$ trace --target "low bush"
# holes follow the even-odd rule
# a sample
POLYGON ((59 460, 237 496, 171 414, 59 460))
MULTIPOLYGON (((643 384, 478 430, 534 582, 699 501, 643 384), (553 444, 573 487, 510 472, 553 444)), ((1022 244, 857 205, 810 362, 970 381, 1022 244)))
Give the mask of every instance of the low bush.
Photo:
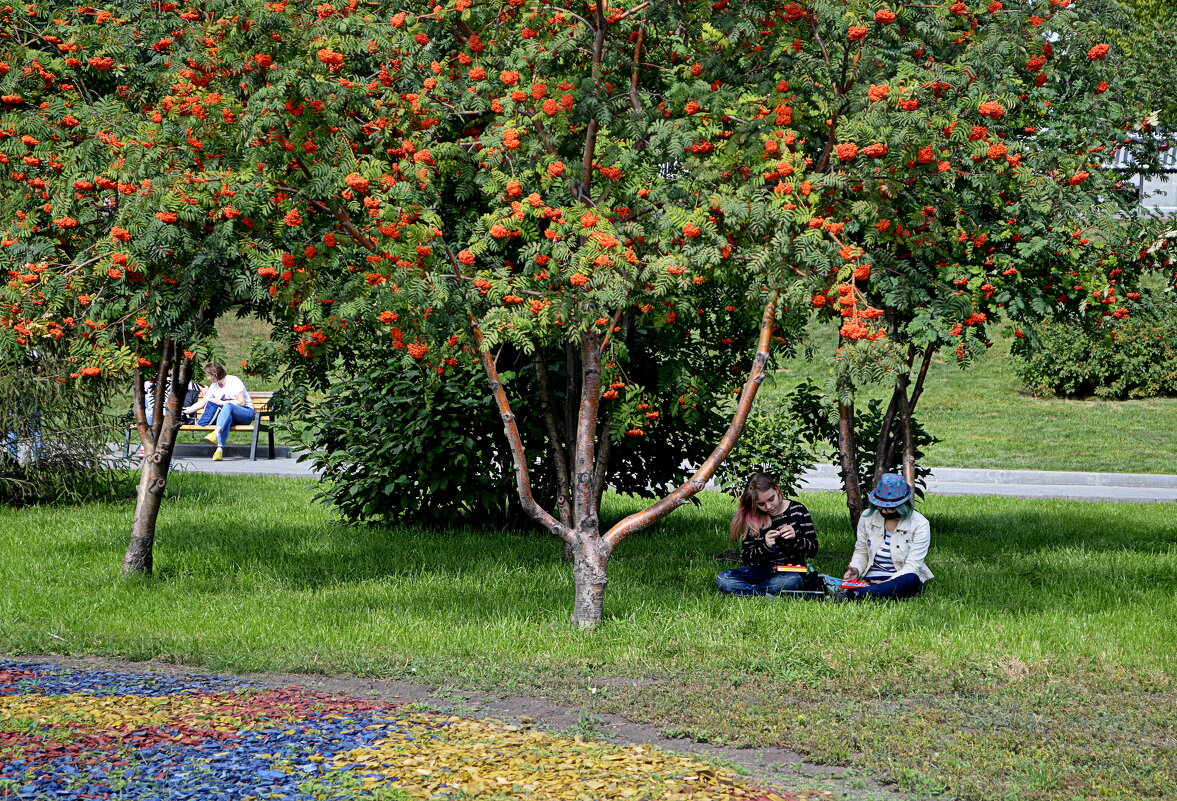
POLYGON ((1125 305, 1129 316, 1119 319, 1108 316, 1095 325, 1059 322, 1041 324, 1023 333, 1013 350, 1015 370, 1027 389, 1037 396, 1054 396, 1066 398, 1098 397, 1112 399, 1129 399, 1177 395, 1177 304, 1171 296, 1154 293, 1130 300, 1125 305))
POLYGON ((798 480, 802 472, 820 458, 817 454, 797 414, 786 406, 769 403, 755 406, 747 418, 744 432, 720 469, 717 480, 724 490, 737 497, 743 493, 748 477, 757 472, 765 472, 775 477, 785 495, 794 496, 798 489, 798 480))
POLYGON ((322 475, 317 499, 332 504, 346 521, 412 521, 450 526, 477 522, 504 521, 511 512, 515 478, 500 419, 484 375, 473 371, 432 382, 421 369, 405 368, 402 361, 375 352, 356 375, 334 383, 303 435, 303 443, 310 451, 308 459, 322 475))

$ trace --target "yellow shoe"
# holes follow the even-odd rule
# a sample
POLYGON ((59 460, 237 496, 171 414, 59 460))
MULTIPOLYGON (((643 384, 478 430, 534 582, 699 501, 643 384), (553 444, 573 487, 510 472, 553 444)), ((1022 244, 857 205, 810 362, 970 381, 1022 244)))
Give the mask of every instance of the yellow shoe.
POLYGON ((218 441, 216 431, 207 434, 202 438, 211 444, 216 445, 218 441))
POLYGON ((218 447, 214 452, 212 456, 212 461, 223 461, 224 459, 222 449, 218 447))

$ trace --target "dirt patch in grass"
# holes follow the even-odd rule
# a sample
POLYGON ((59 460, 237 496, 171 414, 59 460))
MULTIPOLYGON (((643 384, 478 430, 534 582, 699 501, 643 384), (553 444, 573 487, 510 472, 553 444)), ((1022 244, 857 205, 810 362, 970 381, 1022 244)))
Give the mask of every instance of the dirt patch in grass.
POLYGON ((1059 674, 1044 680, 1022 671, 1016 679, 996 674, 988 681, 960 681, 951 675, 915 672, 907 676, 896 675, 807 687, 755 676, 736 687, 713 680, 657 683, 637 690, 625 688, 610 695, 607 708, 658 727, 661 733, 753 750, 764 744, 787 747, 810 763, 852 764, 908 796, 1053 801, 1060 799, 1173 799, 1172 777, 1177 774, 1177 753, 1171 746, 1177 732, 1172 716, 1177 700, 1172 687, 1149 687, 1145 676, 1107 675, 1097 682, 1059 674))

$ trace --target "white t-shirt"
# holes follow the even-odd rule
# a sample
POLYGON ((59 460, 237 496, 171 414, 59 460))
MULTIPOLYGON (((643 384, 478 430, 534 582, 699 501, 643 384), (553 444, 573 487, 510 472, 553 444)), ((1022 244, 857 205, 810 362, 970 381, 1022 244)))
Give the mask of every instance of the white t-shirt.
POLYGON ((223 381, 210 384, 204 396, 206 401, 221 404, 232 401, 239 394, 244 393, 245 399, 245 408, 252 408, 252 401, 241 379, 232 375, 227 375, 223 381))

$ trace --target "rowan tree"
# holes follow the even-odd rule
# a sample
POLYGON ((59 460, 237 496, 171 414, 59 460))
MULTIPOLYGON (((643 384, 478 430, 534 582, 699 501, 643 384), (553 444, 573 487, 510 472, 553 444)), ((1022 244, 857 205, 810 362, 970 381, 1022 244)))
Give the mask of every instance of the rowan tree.
MULTIPOLYGON (((352 152, 340 161, 346 191, 326 203, 310 187, 316 166, 290 171, 298 203, 289 246, 271 272, 278 306, 301 337, 292 352, 327 361, 369 323, 378 321, 408 361, 437 376, 472 356, 480 358, 496 395, 524 509, 569 546, 577 587, 573 622, 590 626, 601 618, 607 559, 618 541, 672 510, 700 490, 734 441, 761 379, 788 267, 775 244, 785 200, 749 177, 746 161, 779 128, 774 116, 735 84, 703 73, 693 54, 711 49, 697 18, 706 5, 607 10, 603 3, 585 8, 456 8, 418 17, 393 16, 375 56, 344 37, 323 36, 318 53, 324 75, 374 75, 362 87, 350 77, 336 79, 343 113, 368 122, 347 133, 352 152), (745 383, 728 433, 694 476, 648 510, 603 529, 598 506, 614 444, 643 440, 655 426, 688 425, 702 413, 694 397, 702 386, 729 389, 745 383), (504 346, 536 358, 535 379, 547 435, 544 451, 557 483, 555 509, 543 509, 531 494, 532 472, 508 391, 493 357, 504 346), (750 315, 758 322, 757 356, 732 354, 724 375, 692 375, 688 353, 731 353, 735 338, 724 336, 725 317, 750 315), (664 337, 656 386, 632 382, 634 339, 664 337), (552 350, 566 353, 571 414, 560 414, 544 361, 552 350), (666 93, 683 83, 714 106, 704 111, 666 93), (302 301, 308 295, 334 299, 329 311, 302 301), (444 206, 465 203, 469 214, 444 206)), ((289 158, 278 140, 258 149, 267 161, 289 158)), ((738 69, 733 62, 721 68, 726 80, 738 69)))
MULTIPOLYGON (((986 343, 985 324, 998 309, 1012 319, 1045 316, 1096 294, 1109 313, 1139 233, 1120 217, 1113 190, 1120 177, 1103 166, 1131 131, 1148 128, 1147 115, 1131 96, 1110 95, 1109 45, 1099 36, 1119 18, 1114 3, 1077 10, 1066 2, 876 8, 874 4, 813 1, 805 4, 708 4, 437 9, 432 15, 394 17, 390 43, 399 62, 381 62, 379 77, 351 95, 356 117, 372 120, 343 205, 297 207, 300 223, 325 238, 338 223, 356 226, 370 268, 341 287, 348 250, 313 255, 306 281, 332 286, 330 297, 362 299, 345 318, 375 299, 407 357, 441 371, 466 348, 481 354, 504 416, 525 509, 574 549, 578 592, 574 621, 598 620, 607 558, 616 542, 696 492, 739 429, 752 392, 745 393, 728 438, 698 474, 661 502, 601 533, 597 504, 610 431, 639 436, 631 406, 613 403, 624 388, 626 322, 657 311, 697 342, 705 335, 688 324, 700 286, 718 286, 742 306, 761 306, 763 294, 803 285, 815 290, 813 305, 836 309, 843 341, 841 383, 844 469, 855 477, 852 397, 856 378, 891 375, 897 388, 885 420, 876 475, 901 455, 912 470, 911 418, 932 353, 947 344, 963 362, 986 343), (490 353, 504 343, 529 353, 567 343, 579 351, 581 400, 575 426, 548 425, 549 456, 561 483, 562 515, 542 510, 530 496, 528 462, 490 353), (459 204, 480 198, 473 223, 437 207, 443 184, 459 204)), ((369 56, 329 36, 318 56, 332 75, 369 56)), ((330 353, 332 335, 306 319, 305 354, 330 353)), ((854 517, 860 503, 852 480, 848 500, 854 517)), ((288 268, 303 261, 291 247, 288 268)))
MULTIPOLYGON (((577 623, 599 620, 606 559, 616 542, 697 493, 733 441, 764 372, 784 266, 772 244, 781 200, 744 179, 747 146, 759 149, 777 125, 754 99, 716 80, 712 109, 703 115, 666 105, 664 87, 687 78, 698 92, 713 91, 690 56, 713 32, 693 25, 708 7, 544 10, 473 8, 463 2, 414 18, 394 9, 215 4, 195 10, 164 2, 147 7, 33 7, 17 20, 3 60, 26 66, 4 72, 4 155, 25 161, 5 193, 5 246, 13 261, 7 329, 26 342, 58 329, 76 339, 77 379, 150 366, 182 386, 217 316, 232 305, 274 303, 273 316, 301 337, 291 350, 299 359, 325 356, 359 316, 382 325, 410 362, 446 368, 442 342, 465 345, 491 375, 515 456, 523 452, 489 349, 508 342, 525 352, 564 341, 577 356, 579 401, 560 470, 565 524, 531 500, 526 459, 516 459, 519 490, 530 513, 576 549, 577 623), (758 354, 738 367, 750 373, 725 440, 695 477, 652 510, 601 533, 597 513, 602 477, 596 466, 615 435, 638 437, 664 413, 625 382, 626 339, 647 328, 715 335, 695 347, 723 352, 722 326, 699 318, 696 301, 718 284, 734 293, 723 314, 745 314, 742 292, 759 308, 758 354), (452 176, 495 202, 475 220, 443 218, 438 188, 452 176), (600 416, 601 405, 621 398, 620 412, 600 416), (727 117, 725 103, 748 119, 727 117)), ((178 400, 155 424, 127 570, 149 570, 154 521, 175 431, 178 400)), ((690 377, 672 369, 665 374, 683 387, 682 418, 691 418, 690 377)), ((740 33, 750 53, 754 30, 740 33)))
POLYGON ((1177 83, 1177 65, 1170 56, 1177 47, 1177 6, 1165 0, 1126 0, 1125 5, 1134 15, 1134 24, 1109 26, 1108 39, 1120 47, 1124 55, 1122 63, 1132 66, 1130 70, 1119 78, 1133 85, 1146 97, 1147 107, 1156 111, 1160 129, 1171 137, 1177 128, 1177 94, 1172 89, 1177 83))
POLYGON ((51 6, 21 20, 4 61, 28 66, 2 75, 6 158, 40 147, 42 160, 5 189, 6 246, 14 261, 10 322, 38 335, 86 300, 95 332, 77 332, 79 356, 125 367, 156 355, 134 350, 135 331, 163 332, 164 354, 198 349, 215 317, 236 303, 263 310, 291 337, 288 353, 296 383, 318 380, 332 361, 379 335, 426 380, 441 380, 464 359, 479 359, 497 400, 523 508, 571 550, 576 586, 573 623, 589 627, 601 619, 608 558, 618 542, 690 500, 732 448, 762 380, 774 334, 785 337, 812 296, 838 308, 848 364, 894 363, 909 414, 915 400, 905 379, 917 353, 959 340, 964 358, 983 341, 990 301, 1015 314, 1048 313, 1064 277, 1088 293, 1118 279, 1094 255, 1105 238, 1127 260, 1117 227, 1095 215, 1108 181, 1100 168, 1136 111, 1100 87, 1107 53, 1090 13, 1028 0, 972 10, 964 2, 880 9, 861 1, 749 2, 479 4, 463 0, 410 10, 379 4, 278 2, 183 6, 166 2, 95 9, 51 6), (614 443, 645 438, 654 426, 689 426, 700 411, 689 390, 704 382, 715 399, 736 387, 727 431, 691 478, 646 509, 603 530, 598 505, 614 443), (531 358, 547 436, 544 451, 558 483, 554 510, 537 503, 508 385, 494 358, 506 346, 531 358), (574 402, 559 416, 542 359, 563 350, 574 402), (630 374, 639 337, 660 341, 654 383, 637 386, 630 374), (757 320, 755 354, 733 351, 746 334, 724 314, 757 320), (736 370, 693 375, 691 365, 718 354, 736 370), (1099 97, 1101 118, 1082 125, 1099 97))
POLYGON ((1136 80, 1124 54, 1104 37, 1130 21, 1114 2, 1041 2, 905 4, 807 2, 790 5, 783 24, 795 42, 778 67, 788 78, 794 155, 807 160, 816 203, 796 214, 809 231, 793 240, 792 258, 815 278, 812 305, 840 327, 834 391, 838 415, 838 450, 852 522, 861 512, 861 475, 877 479, 898 466, 914 480, 917 445, 912 420, 932 358, 944 349, 962 366, 991 344, 989 330, 996 320, 1023 321, 1073 314, 1125 316, 1122 300, 1155 260, 1140 251, 1155 243, 1157 230, 1119 189, 1126 176, 1110 168, 1118 150, 1130 149, 1145 170, 1163 145, 1151 135, 1156 125, 1148 87, 1136 80), (895 385, 876 438, 870 470, 863 470, 855 437, 855 389, 865 381, 895 385), (812 242, 837 240, 845 266, 827 273, 811 258, 812 242))
POLYGON ((172 455, 183 391, 164 404, 165 386, 186 387, 196 358, 204 354, 217 318, 229 308, 262 308, 268 301, 262 280, 249 266, 250 222, 242 208, 269 208, 265 188, 251 185, 244 161, 247 147, 231 126, 244 104, 238 88, 217 92, 231 72, 216 65, 216 38, 186 27, 202 15, 170 6, 113 5, 103 9, 52 4, 36 4, 4 11, 6 32, 0 63, 0 161, 7 165, 0 205, 8 277, 0 336, 7 351, 20 347, 37 349, 44 338, 69 341, 72 372, 59 378, 94 386, 94 402, 105 398, 96 385, 129 380, 134 388, 134 419, 146 452, 124 572, 150 572, 156 521, 172 455), (143 386, 146 377, 155 377, 156 418, 147 425, 143 386))

